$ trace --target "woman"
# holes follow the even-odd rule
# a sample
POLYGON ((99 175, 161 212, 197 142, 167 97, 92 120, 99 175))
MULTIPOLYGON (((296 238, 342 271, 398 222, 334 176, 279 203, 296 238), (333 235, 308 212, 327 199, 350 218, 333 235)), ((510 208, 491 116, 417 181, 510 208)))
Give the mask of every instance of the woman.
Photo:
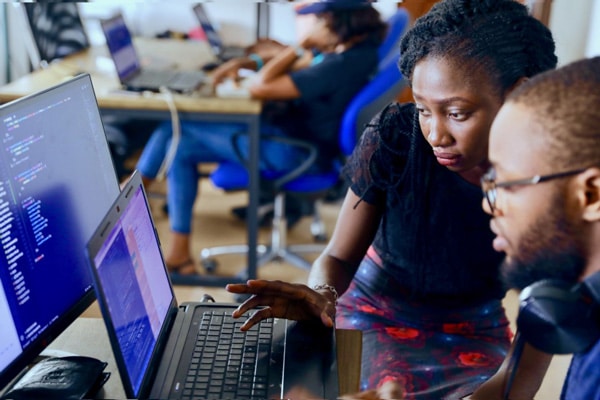
POLYGON ((487 156, 489 128, 506 95, 523 80, 556 65, 553 40, 549 29, 528 14, 525 6, 513 0, 445 0, 438 3, 407 32, 401 42, 400 70, 411 83, 415 104, 390 104, 369 124, 345 170, 352 184, 341 209, 331 242, 314 264, 306 286, 279 282, 251 281, 246 285, 228 285, 230 292, 255 294, 233 314, 239 315, 257 305, 270 306, 255 313, 245 328, 261 318, 276 316, 298 319, 319 317, 326 324, 363 330, 363 348, 361 389, 375 388, 390 380, 398 381, 410 399, 458 398, 471 392, 497 370, 509 348, 511 335, 501 300, 505 293, 497 273, 502 256, 493 250, 489 219, 481 207, 480 179, 489 166, 487 156))
MULTIPOLYGON (((366 83, 378 64, 377 49, 383 38, 386 28, 377 11, 365 0, 334 0, 304 7, 297 10, 299 14, 316 13, 316 21, 312 30, 301 41, 298 47, 284 47, 269 61, 267 54, 273 54, 271 46, 259 46, 268 49, 262 54, 252 54, 247 58, 232 60, 214 71, 214 79, 217 84, 231 76, 237 76, 238 69, 247 68, 259 69, 257 78, 249 89, 252 97, 265 101, 261 123, 261 133, 275 136, 294 137, 311 141, 319 147, 318 163, 326 164, 336 157, 338 124, 348 102, 366 83)), ((173 276, 196 274, 196 268, 190 254, 190 240, 192 209, 197 194, 199 175, 197 169, 198 163, 207 162, 240 161, 232 143, 232 136, 245 130, 244 124, 183 121, 181 125, 181 140, 167 176, 168 188, 167 198, 172 236, 164 258, 173 276)), ((153 133, 137 165, 147 185, 156 177, 172 136, 171 123, 164 123, 153 133)), ((300 165, 306 156, 303 150, 275 141, 261 139, 260 165, 265 168, 288 171, 300 165)), ((241 136, 237 147, 244 153, 247 148, 247 136, 241 136)))

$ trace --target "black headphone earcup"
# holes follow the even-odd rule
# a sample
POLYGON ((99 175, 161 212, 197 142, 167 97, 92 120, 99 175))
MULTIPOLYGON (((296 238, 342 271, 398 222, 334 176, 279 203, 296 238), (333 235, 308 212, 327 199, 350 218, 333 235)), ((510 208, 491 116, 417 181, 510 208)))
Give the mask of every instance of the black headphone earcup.
POLYGON ((563 282, 557 281, 539 281, 522 290, 520 297, 520 308, 517 320, 517 327, 527 342, 541 351, 551 354, 566 354, 582 352, 600 338, 600 326, 597 315, 597 306, 593 300, 588 301, 577 291, 571 290, 571 286, 563 282))

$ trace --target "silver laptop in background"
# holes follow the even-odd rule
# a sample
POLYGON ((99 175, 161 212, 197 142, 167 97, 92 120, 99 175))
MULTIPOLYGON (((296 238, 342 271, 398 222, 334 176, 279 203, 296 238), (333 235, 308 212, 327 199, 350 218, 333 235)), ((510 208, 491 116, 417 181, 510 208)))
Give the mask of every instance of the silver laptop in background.
POLYGON ((301 391, 314 398, 333 399, 339 397, 338 374, 334 330, 326 328, 319 323, 298 323, 281 319, 265 320, 245 333, 238 330, 245 318, 233 320, 231 314, 238 304, 202 302, 177 304, 139 173, 135 172, 87 244, 87 253, 90 263, 99 304, 126 394, 128 398, 186 398, 249 399, 286 398, 288 393, 301 391))
POLYGON ((210 20, 204 8, 203 4, 198 3, 193 6, 193 11, 200 25, 215 56, 222 62, 224 62, 234 58, 243 57, 247 55, 245 47, 224 45, 222 40, 210 20))
POLYGON ((192 71, 160 70, 143 67, 135 49, 132 37, 122 15, 118 13, 112 17, 101 21, 101 25, 109 52, 114 63, 120 82, 127 90, 138 91, 159 91, 162 86, 173 91, 184 93, 193 92, 206 82, 206 74, 201 71, 192 71))

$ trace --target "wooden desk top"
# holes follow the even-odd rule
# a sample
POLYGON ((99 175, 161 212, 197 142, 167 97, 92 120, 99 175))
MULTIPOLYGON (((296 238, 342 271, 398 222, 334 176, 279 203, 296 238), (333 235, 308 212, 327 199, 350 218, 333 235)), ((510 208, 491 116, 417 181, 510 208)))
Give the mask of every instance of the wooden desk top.
MULTIPOLYGON (((111 372, 111 376, 104 386, 101 395, 105 398, 126 398, 118 370, 111 348, 103 320, 99 318, 79 318, 49 346, 48 353, 57 352, 55 356, 65 356, 59 352, 73 353, 97 358, 108 363, 106 371, 111 372)), ((362 335, 360 331, 338 329, 336 333, 340 395, 358 392, 359 386, 362 335)))
MULTIPOLYGON (((0 87, 0 104, 5 103, 50 87, 83 72, 90 73, 98 102, 100 108, 127 110, 168 110, 168 106, 162 94, 126 92, 121 90, 116 71, 105 45, 91 48, 50 64, 49 68, 37 70, 10 83, 0 87)), ((136 49, 144 65, 159 69, 199 69, 202 64, 214 59, 207 44, 201 41, 188 40, 135 38, 136 49)), ((255 100, 234 98, 219 98, 212 95, 208 87, 198 93, 187 95, 174 95, 174 102, 179 112, 229 114, 233 113, 244 114, 259 114, 261 110, 261 103, 255 100)))

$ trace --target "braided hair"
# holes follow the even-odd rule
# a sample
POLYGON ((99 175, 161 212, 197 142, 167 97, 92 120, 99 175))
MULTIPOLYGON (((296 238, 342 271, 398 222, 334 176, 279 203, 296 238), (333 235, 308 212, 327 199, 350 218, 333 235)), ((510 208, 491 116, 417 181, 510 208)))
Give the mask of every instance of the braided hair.
POLYGON ((556 67, 557 60, 554 41, 548 28, 528 13, 527 7, 514 0, 444 0, 434 5, 428 13, 416 20, 415 25, 401 38, 399 67, 403 75, 411 81, 415 66, 418 62, 426 57, 435 57, 449 59, 475 71, 484 71, 500 95, 523 77, 531 77, 536 74, 556 67))

